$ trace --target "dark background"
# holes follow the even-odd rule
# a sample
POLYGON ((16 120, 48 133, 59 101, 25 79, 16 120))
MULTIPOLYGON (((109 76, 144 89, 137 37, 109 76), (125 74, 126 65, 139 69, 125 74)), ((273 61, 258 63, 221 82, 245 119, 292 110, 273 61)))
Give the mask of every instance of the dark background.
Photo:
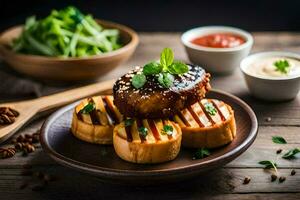
POLYGON ((251 31, 300 31, 300 0, 241 0, 237 1, 233 0, 225 0, 221 1, 215 0, 180 0, 160 0, 143 1, 117 0, 109 0, 105 1, 101 0, 63 1, 51 0, 25 0, 21 1, 11 0, 0 0, 0 31, 13 25, 23 23, 26 16, 35 15, 39 17, 46 16, 52 8, 58 9, 70 5, 77 6, 81 11, 93 14, 95 17, 113 21, 128 25, 139 31, 183 31, 192 27, 208 25, 227 25, 239 27, 251 31))

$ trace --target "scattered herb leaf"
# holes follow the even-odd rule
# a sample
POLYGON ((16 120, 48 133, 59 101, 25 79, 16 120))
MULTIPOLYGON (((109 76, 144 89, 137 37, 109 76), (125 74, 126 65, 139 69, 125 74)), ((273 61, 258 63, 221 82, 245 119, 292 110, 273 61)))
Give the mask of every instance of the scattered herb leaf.
POLYGON ((193 160, 197 159, 201 159, 206 157, 210 155, 210 151, 208 149, 204 148, 201 148, 197 150, 194 154, 193 158, 192 158, 193 160))
POLYGON ((272 139, 273 142, 277 144, 287 144, 286 140, 282 137, 280 136, 273 136, 272 139))
POLYGON ((143 127, 138 128, 138 131, 141 136, 145 138, 146 137, 148 133, 148 129, 146 127, 142 126, 143 127))
POLYGON ((286 74, 288 73, 288 69, 290 66, 289 62, 285 59, 281 59, 283 60, 279 60, 273 63, 275 64, 272 64, 276 67, 276 71, 280 71, 282 73, 286 74))
POLYGON ((157 62, 151 62, 147 64, 143 67, 143 73, 144 75, 148 75, 159 74, 161 71, 162 73, 162 68, 163 68, 161 64, 157 62))
POLYGON ((277 171, 277 164, 272 161, 266 160, 262 161, 260 161, 259 164, 264 165, 264 168, 267 169, 275 169, 273 170, 277 171))
POLYGON ((295 148, 290 150, 282 156, 282 158, 287 159, 292 159, 296 158, 295 155, 299 153, 300 153, 300 149, 299 148, 295 148))
POLYGON ((207 113, 208 111, 209 115, 215 115, 217 112, 216 108, 214 107, 212 103, 208 102, 204 104, 204 107, 207 113))
POLYGON ((134 120, 129 118, 127 119, 126 119, 124 123, 125 123, 125 127, 130 126, 133 124, 134 120))
POLYGON ((172 74, 183 74, 189 71, 189 69, 187 65, 179 61, 177 61, 173 62, 168 68, 168 71, 172 74))
POLYGON ((164 125, 163 128, 163 133, 164 133, 171 136, 173 133, 173 127, 170 125, 164 125))
POLYGON ((95 103, 94 102, 90 102, 85 106, 84 107, 84 108, 79 111, 81 114, 88 114, 93 111, 96 107, 95 103))
POLYGON ((167 69, 169 65, 170 66, 173 62, 174 58, 174 55, 172 49, 168 48, 164 48, 161 54, 160 59, 160 64, 164 67, 162 68, 167 69))
POLYGON ((132 81, 132 85, 137 89, 141 88, 142 87, 143 87, 146 82, 146 76, 143 74, 137 74, 133 76, 132 81))
POLYGON ((174 77, 172 74, 166 73, 160 73, 158 77, 158 81, 162 87, 163 86, 165 88, 169 88, 173 85, 174 77))

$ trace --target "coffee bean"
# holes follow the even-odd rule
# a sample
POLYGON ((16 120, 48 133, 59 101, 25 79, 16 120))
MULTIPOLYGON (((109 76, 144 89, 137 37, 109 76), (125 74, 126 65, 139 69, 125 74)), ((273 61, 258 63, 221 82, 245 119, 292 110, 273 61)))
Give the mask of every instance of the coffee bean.
POLYGON ((279 149, 275 152, 278 154, 280 154, 282 151, 282 149, 279 149))
POLYGON ((18 150, 22 150, 23 148, 23 144, 19 142, 15 144, 14 147, 18 150))
POLYGON ((294 176, 296 173, 297 172, 293 169, 291 172, 291 176, 294 176))
POLYGON ((243 184, 249 184, 249 183, 251 180, 251 178, 249 177, 245 177, 244 182, 243 180, 243 184))
POLYGON ((273 182, 277 179, 277 175, 273 174, 271 176, 271 182, 273 182))
POLYGON ((16 144, 17 142, 17 140, 15 138, 11 140, 11 144, 16 144))
POLYGON ((285 181, 287 179, 283 176, 282 175, 279 179, 280 184, 281 183, 285 181))
POLYGON ((32 138, 32 135, 28 134, 25 134, 25 138, 32 138))
POLYGON ((17 138, 17 142, 23 142, 25 138, 24 137, 23 135, 19 135, 17 138))

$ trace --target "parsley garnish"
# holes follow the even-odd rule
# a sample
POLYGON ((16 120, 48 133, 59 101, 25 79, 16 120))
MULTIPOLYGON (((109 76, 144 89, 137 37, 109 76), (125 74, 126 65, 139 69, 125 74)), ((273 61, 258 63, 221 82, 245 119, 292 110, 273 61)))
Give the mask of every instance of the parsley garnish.
POLYGON ((288 73, 288 69, 290 66, 289 62, 285 59, 281 59, 283 60, 279 60, 273 63, 275 64, 272 64, 276 67, 276 71, 280 71, 281 73, 286 74, 288 73))
POLYGON ((216 108, 214 107, 212 103, 208 102, 204 104, 204 107, 207 113, 208 111, 209 115, 215 115, 217 112, 216 108))
POLYGON ((146 76, 143 74, 137 74, 133 76, 132 81, 132 85, 136 88, 138 89, 139 88, 143 87, 146 82, 146 76))
POLYGON ((267 169, 274 169, 277 173, 277 164, 275 162, 267 160, 263 160, 265 161, 260 161, 259 164, 264 165, 264 168, 267 169))
POLYGON ((133 124, 134 120, 129 118, 127 119, 126 119, 124 123, 125 125, 125 127, 130 126, 133 124))
POLYGON ((201 148, 197 150, 194 154, 193 158, 192 158, 193 160, 197 159, 201 159, 206 157, 210 155, 210 151, 208 149, 204 148, 201 148))
POLYGON ((88 114, 93 111, 96 107, 95 103, 94 102, 90 102, 85 106, 84 107, 84 108, 79 111, 79 113, 84 114, 88 114))
POLYGON ((173 127, 170 125, 164 125, 163 128, 162 132, 165 134, 169 135, 170 137, 173 133, 173 127))
POLYGON ((138 128, 138 131, 141 136, 145 138, 146 137, 148 133, 148 129, 146 127, 142 126, 143 127, 138 128))
POLYGON ((160 62, 154 61, 147 64, 143 67, 143 74, 136 74, 132 79, 132 84, 136 89, 143 87, 147 80, 146 81, 146 76, 153 75, 158 75, 156 80, 160 83, 159 84, 166 88, 168 88, 172 86, 173 85, 174 77, 173 75, 183 74, 189 71, 189 69, 187 65, 183 63, 178 61, 174 61, 174 56, 173 51, 169 48, 164 48, 160 56, 160 62))
POLYGON ((286 140, 282 137, 280 136, 273 136, 272 139, 273 142, 277 144, 287 144, 286 140))
POLYGON ((168 73, 160 73, 158 77, 158 81, 162 87, 163 86, 164 88, 168 88, 172 86, 173 85, 174 77, 172 74, 168 73))
POLYGON ((282 156, 282 158, 287 159, 292 159, 296 158, 295 155, 299 153, 300 153, 300 149, 299 148, 295 148, 290 150, 282 156))

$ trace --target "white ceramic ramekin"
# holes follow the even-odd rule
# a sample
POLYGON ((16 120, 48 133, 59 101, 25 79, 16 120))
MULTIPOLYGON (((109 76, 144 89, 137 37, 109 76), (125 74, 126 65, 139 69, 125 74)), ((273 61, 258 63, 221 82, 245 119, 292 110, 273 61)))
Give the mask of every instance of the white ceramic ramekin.
POLYGON ((243 73, 246 83, 252 95, 256 97, 264 100, 273 101, 284 101, 294 99, 297 95, 299 91, 300 87, 300 75, 291 76, 287 77, 276 77, 272 78, 272 77, 268 78, 257 75, 250 74, 247 69, 251 64, 259 59, 263 58, 272 57, 287 57, 295 59, 300 60, 300 56, 299 54, 288 52, 272 51, 270 52, 264 52, 253 54, 245 58, 240 64, 240 68, 243 73))
POLYGON ((240 29, 231 27, 223 26, 207 26, 191 29, 181 35, 181 40, 185 48, 189 58, 192 63, 199 65, 205 69, 209 72, 213 73, 224 74, 233 72, 240 64, 241 60, 246 57, 249 53, 252 47, 253 43, 253 38, 250 33, 240 29), (197 37, 206 35, 215 33, 230 33, 238 35, 245 39, 245 43, 239 46, 231 48, 218 48, 206 47, 193 44, 191 41, 197 37))

